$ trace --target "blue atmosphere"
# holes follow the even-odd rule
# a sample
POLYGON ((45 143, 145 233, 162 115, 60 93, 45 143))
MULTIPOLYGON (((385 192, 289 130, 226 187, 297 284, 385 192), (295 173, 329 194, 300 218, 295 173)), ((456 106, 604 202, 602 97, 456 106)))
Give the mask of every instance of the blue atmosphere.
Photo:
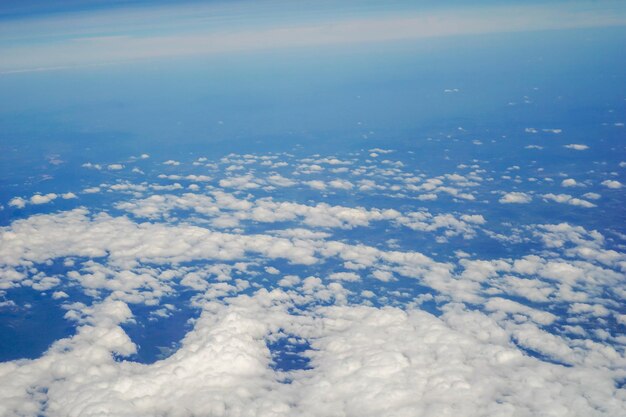
POLYGON ((469 6, 461 2, 114 1, 6 1, 0 10, 0 416, 626 416, 626 198, 626 8, 620 2, 486 1, 469 6))

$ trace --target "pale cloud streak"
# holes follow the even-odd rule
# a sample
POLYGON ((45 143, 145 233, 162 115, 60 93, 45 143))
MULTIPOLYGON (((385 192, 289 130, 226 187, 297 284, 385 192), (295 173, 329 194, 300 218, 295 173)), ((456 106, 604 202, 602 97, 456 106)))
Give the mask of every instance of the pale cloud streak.
POLYGON ((296 16, 290 21, 269 18, 265 20, 253 19, 244 15, 234 17, 234 23, 227 24, 219 15, 222 11, 199 5, 193 14, 187 5, 183 14, 171 6, 151 10, 153 24, 135 10, 130 11, 122 9, 97 16, 92 13, 65 15, 11 22, 1 31, 5 41, 0 44, 0 54, 3 58, 0 68, 0 73, 47 70, 79 66, 103 65, 134 60, 206 55, 247 51, 393 41, 462 35, 613 26, 626 25, 626 9, 607 7, 603 9, 586 7, 583 3, 567 4, 553 6, 508 6, 446 10, 414 11, 376 16, 369 14, 354 17, 343 15, 312 20, 296 16), (145 31, 128 30, 134 20, 145 31))

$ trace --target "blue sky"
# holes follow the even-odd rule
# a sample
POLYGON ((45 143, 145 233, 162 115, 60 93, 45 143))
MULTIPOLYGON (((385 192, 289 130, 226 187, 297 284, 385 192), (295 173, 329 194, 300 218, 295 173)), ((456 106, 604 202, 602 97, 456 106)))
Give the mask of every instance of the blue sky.
POLYGON ((143 2, 122 2, 110 4, 101 2, 62 2, 54 6, 39 2, 4 4, 5 23, 0 28, 0 52, 4 57, 0 67, 0 72, 40 70, 77 66, 101 65, 140 59, 168 58, 180 56, 196 56, 262 49, 300 48, 323 45, 366 43, 434 37, 541 30, 573 29, 591 27, 619 26, 626 24, 626 6, 621 2, 482 2, 468 6, 458 2, 445 3, 425 2, 351 2, 338 4, 334 2, 239 1, 235 2, 160 2, 147 4, 143 2))

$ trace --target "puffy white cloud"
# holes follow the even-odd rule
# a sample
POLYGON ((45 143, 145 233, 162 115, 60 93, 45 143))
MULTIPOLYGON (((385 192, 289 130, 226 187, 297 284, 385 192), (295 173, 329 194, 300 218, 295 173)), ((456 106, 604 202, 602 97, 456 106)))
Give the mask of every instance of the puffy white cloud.
POLYGON ((438 199, 438 198, 437 194, 429 193, 427 194, 421 194, 417 196, 417 199, 423 201, 433 201, 438 199))
POLYGON ((330 187, 339 189, 348 190, 352 189, 355 186, 350 181, 344 180, 337 179, 330 181, 328 184, 330 187))
POLYGON ((19 197, 14 197, 8 202, 9 206, 19 208, 23 208, 25 207, 27 202, 23 198, 19 197))
POLYGON ((571 196, 567 194, 556 194, 551 193, 542 195, 543 199, 553 201, 559 203, 568 204, 587 208, 591 208, 596 207, 596 205, 588 201, 576 198, 571 196))
POLYGON ((268 274, 275 275, 279 274, 280 272, 277 268, 269 266, 264 268, 266 269, 265 270, 268 274))
MULTIPOLYGON (((113 354, 126 355, 135 352, 135 347, 119 325, 133 316, 125 303, 108 299, 94 308, 83 308, 82 324, 74 337, 58 341, 41 359, 0 364, 1 410, 4 415, 38 415, 44 406, 46 415, 94 416, 103 414, 124 416, 191 415, 307 416, 356 415, 439 416, 451 409, 460 410, 462 415, 536 414, 545 413, 583 415, 619 415, 624 408, 624 397, 614 386, 613 377, 619 373, 604 367, 576 363, 570 368, 544 362, 526 355, 510 342, 508 330, 483 314, 452 306, 440 319, 420 310, 355 306, 335 306, 320 308, 310 315, 290 315, 287 310, 294 304, 287 292, 260 290, 253 297, 241 296, 230 299, 227 304, 205 302, 201 315, 173 355, 150 365, 114 360, 113 354), (312 349, 305 354, 310 358, 311 369, 281 373, 271 369, 271 355, 266 342, 281 337, 278 328, 310 342, 312 349), (281 382, 286 376, 291 382, 287 384, 281 382)), ((563 347, 531 326, 521 325, 513 332, 517 342, 557 352, 563 347)))
POLYGON ((589 149, 589 146, 584 144, 567 144, 569 145, 564 145, 565 148, 580 151, 589 149))
POLYGON ((54 200, 58 197, 58 195, 54 193, 49 193, 44 195, 40 194, 36 194, 32 196, 29 200, 30 203, 35 205, 44 204, 48 203, 54 200))
POLYGON ((485 309, 488 311, 509 314, 521 314, 527 316, 532 320, 542 325, 547 325, 551 324, 556 320, 556 316, 551 313, 538 310, 532 308, 514 301, 497 297, 495 297, 488 300, 485 304, 485 309))
MULTIPOLYGON (((212 175, 170 173, 161 180, 205 182, 205 194, 184 192, 180 184, 102 184, 98 187, 121 199, 113 206, 131 217, 84 209, 27 217, 0 228, 0 290, 27 285, 62 304, 77 327, 75 335, 56 342, 40 359, 0 363, 0 415, 92 416, 215 415, 233 416, 442 415, 622 415, 626 405, 626 395, 614 385, 625 377, 626 364, 618 337, 603 329, 608 319, 626 322, 618 309, 626 294, 621 288, 626 255, 599 232, 568 223, 535 225, 499 224, 481 210, 481 186, 492 179, 475 161, 458 166, 468 170, 432 178, 423 173, 403 172, 399 163, 375 161, 361 166, 356 159, 316 156, 298 161, 302 167, 291 174, 296 178, 307 171, 321 180, 299 183, 272 170, 279 168, 278 156, 231 155, 211 168, 205 159, 197 162, 212 175), (161 302, 181 290, 194 293, 190 303, 202 312, 173 355, 150 364, 140 364, 126 358, 137 349, 121 325, 133 319, 129 303, 149 308, 149 321, 169 316, 176 307, 161 302), (376 197, 401 198, 409 202, 426 195, 448 195, 455 205, 468 196, 479 199, 467 211, 444 213, 411 207, 412 212, 378 208, 283 200, 271 196, 277 187, 306 187, 349 179, 353 192, 376 193, 376 197), (480 259, 481 248, 464 242, 447 252, 441 244, 451 237, 497 236, 488 227, 502 227, 503 242, 523 242, 523 248, 504 259, 480 259), (278 341, 312 347, 302 354, 310 360, 309 369, 277 370, 273 361, 278 341), (414 230, 427 242, 423 253, 402 249, 413 243, 414 230), (362 237, 375 222, 383 239, 374 244, 362 237), (418 309, 426 302, 435 304, 441 313, 439 318, 418 309), (44 272, 54 260, 68 269, 54 276, 44 272), (76 288, 92 299, 91 306, 73 301, 76 288), (330 167, 349 165, 351 171, 329 178, 330 167), (219 168, 233 165, 242 176, 219 175, 219 168), (230 195, 216 186, 239 189, 230 195), (393 228, 405 228, 406 241, 393 228), (222 227, 231 228, 229 234, 215 230, 222 227)), ((543 199, 577 205, 584 201, 566 194, 544 194, 543 199)), ((531 199, 530 193, 506 193, 501 199, 531 199)))
POLYGON ((270 184, 281 187, 288 187, 293 186, 297 183, 296 182, 288 178, 283 177, 279 174, 275 174, 267 177, 267 180, 270 184))
MULTIPOLYGON (((594 409, 617 392, 601 369, 586 371, 588 379, 580 379, 572 369, 543 363, 522 354, 508 343, 503 330, 483 315, 457 314, 453 311, 443 316, 453 324, 449 324, 420 311, 403 312, 395 309, 380 310, 367 307, 336 307, 325 310, 325 320, 328 330, 311 344, 316 350, 311 353, 313 369, 310 379, 292 382, 304 395, 302 402, 303 409, 315 409, 314 415, 388 415, 409 416, 413 415, 436 416, 453 409, 461 415, 540 414, 550 410, 556 413, 602 414, 594 409), (597 387, 592 387, 592 380, 599 381, 603 388, 609 391, 608 397, 597 387), (582 402, 577 396, 589 390, 593 393, 582 402), (525 381, 530 377, 534 382, 530 387, 525 381), (572 390, 566 395, 565 385, 572 390), (471 331, 480 326, 480 333, 471 331), (462 318, 467 320, 461 324, 457 321, 462 318), (576 401, 575 412, 571 401, 576 401)), ((623 405, 617 402, 614 411, 619 411, 623 405)))
POLYGON ((387 154, 395 152, 393 151, 395 150, 377 148, 372 148, 374 149, 369 149, 369 152, 375 152, 381 154, 387 154))
POLYGON ((394 280, 392 272, 384 270, 375 270, 372 272, 372 276, 377 279, 381 281, 386 282, 392 281, 394 280))
POLYGON ((526 193, 520 192, 510 192, 503 195, 499 200, 500 203, 507 204, 524 204, 532 202, 532 196, 526 193))
POLYGON ((486 223, 486 221, 482 215, 461 215, 461 220, 471 223, 482 225, 486 223))
POLYGON ((444 214, 434 215, 425 211, 411 213, 397 218, 396 222, 413 230, 428 232, 436 231, 440 229, 444 229, 444 236, 449 237, 460 235, 467 239, 473 238, 476 234, 476 225, 481 225, 486 222, 482 215, 462 215, 458 218, 451 214, 444 214))
POLYGON ((329 275, 328 278, 332 280, 346 281, 350 281, 353 282, 358 281, 361 279, 359 275, 355 273, 351 272, 337 272, 329 275))
POLYGON ((618 189, 622 187, 622 185, 619 181, 615 180, 605 180, 600 183, 604 186, 611 189, 618 189))
POLYGON ((82 164, 82 167, 90 169, 101 170, 102 168, 103 167, 99 164, 92 164, 91 162, 87 162, 87 163, 82 164))
POLYGON ((14 222, 11 228, 2 231, 3 240, 0 244, 0 262, 10 265, 19 265, 27 261, 42 262, 49 259, 67 256, 101 257, 108 255, 112 262, 119 265, 135 265, 139 260, 159 263, 168 262, 178 262, 209 258, 220 259, 242 258, 246 251, 260 252, 271 257, 286 257, 293 262, 308 264, 316 261, 314 256, 315 248, 302 241, 265 236, 242 236, 215 232, 191 225, 172 227, 163 224, 135 223, 124 217, 112 217, 104 212, 91 217, 86 209, 77 209, 53 215, 33 216, 26 220, 14 222))
POLYGON ((52 294, 52 298, 55 299, 61 299, 68 298, 69 296, 68 294, 63 291, 56 291, 52 294))
POLYGON ((77 198, 74 193, 69 192, 60 195, 55 193, 39 194, 34 194, 27 200, 20 197, 16 197, 10 200, 8 204, 12 207, 20 208, 24 208, 28 204, 40 205, 49 203, 56 199, 60 197, 66 199, 77 198))
POLYGON ((288 275, 284 277, 278 282, 280 286, 285 287, 291 287, 296 285, 300 283, 302 280, 298 277, 294 275, 288 275))
POLYGON ((320 203, 314 206, 288 202, 277 202, 270 198, 261 199, 253 201, 238 199, 232 195, 217 191, 210 196, 187 193, 181 196, 169 195, 154 195, 145 199, 119 203, 115 207, 131 212, 137 216, 152 218, 166 217, 170 211, 177 209, 188 209, 204 215, 217 218, 212 222, 217 227, 233 227, 239 225, 239 221, 250 220, 266 223, 300 220, 306 225, 314 227, 336 227, 348 229, 360 226, 367 226, 372 221, 393 220, 401 214, 394 210, 372 209, 368 210, 360 207, 331 206, 324 203, 320 203))
POLYGON ((597 200, 601 198, 601 195, 596 193, 590 192, 586 193, 582 196, 585 198, 593 200, 597 200))
POLYGON ((234 177, 230 177, 220 180, 219 183, 220 186, 226 188, 234 188, 243 190, 259 188, 263 184, 258 180, 256 179, 250 174, 242 176, 234 177))
POLYGON ((310 180, 312 181, 307 181, 303 183, 307 185, 310 187, 310 188, 320 190, 324 190, 326 189, 326 185, 323 181, 317 180, 310 180))

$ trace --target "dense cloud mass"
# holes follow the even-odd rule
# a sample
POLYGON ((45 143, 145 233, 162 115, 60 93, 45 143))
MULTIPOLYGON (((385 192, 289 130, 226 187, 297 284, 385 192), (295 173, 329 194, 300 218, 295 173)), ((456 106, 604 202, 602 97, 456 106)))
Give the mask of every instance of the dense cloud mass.
MULTIPOLYGON (((10 297, 20 289, 35 292, 57 304, 75 332, 57 340, 37 358, 0 362, 0 416, 453 416, 618 416, 626 414, 624 312, 626 255, 611 235, 567 221, 513 222, 496 220, 501 207, 517 210, 563 204, 582 213, 601 209, 618 181, 599 178, 531 181, 536 190, 505 184, 494 190, 495 171, 484 170, 478 162, 459 165, 454 172, 434 175, 412 168, 391 150, 378 148, 345 155, 229 155, 215 162, 207 159, 151 161, 147 155, 121 162, 84 163, 84 168, 119 177, 113 181, 101 178, 81 189, 10 197, 11 210, 33 210, 0 229, 0 286, 5 310, 20 308, 10 297), (139 360, 143 348, 132 329, 166 321, 189 312, 186 334, 153 360, 139 360)), ((521 175, 520 167, 508 167, 501 176, 521 175)))

